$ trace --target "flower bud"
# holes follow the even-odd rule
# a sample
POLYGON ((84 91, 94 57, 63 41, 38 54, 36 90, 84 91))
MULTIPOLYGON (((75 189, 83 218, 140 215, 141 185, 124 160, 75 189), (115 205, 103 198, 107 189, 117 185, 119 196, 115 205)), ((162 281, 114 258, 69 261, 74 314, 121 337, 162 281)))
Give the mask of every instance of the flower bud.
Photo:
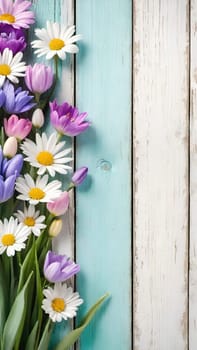
POLYGON ((13 137, 9 137, 6 141, 3 148, 3 153, 5 157, 11 158, 15 156, 17 152, 18 145, 17 140, 16 138, 12 136, 13 137))
POLYGON ((72 178, 72 183, 76 186, 80 185, 85 179, 87 175, 88 171, 88 168, 86 167, 82 167, 78 169, 77 169, 73 175, 72 178))
POLYGON ((37 128, 41 128, 43 126, 44 122, 44 116, 43 111, 39 108, 37 108, 33 113, 32 118, 32 122, 33 126, 37 128))
POLYGON ((58 236, 62 229, 62 220, 60 219, 54 219, 51 224, 49 228, 49 236, 54 237, 58 236))

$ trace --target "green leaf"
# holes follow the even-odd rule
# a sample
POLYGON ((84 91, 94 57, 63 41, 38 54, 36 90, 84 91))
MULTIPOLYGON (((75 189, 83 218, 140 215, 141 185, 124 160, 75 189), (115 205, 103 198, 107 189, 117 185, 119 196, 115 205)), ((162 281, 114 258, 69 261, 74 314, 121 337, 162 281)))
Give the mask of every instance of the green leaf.
POLYGON ((81 334, 90 322, 97 311, 100 307, 102 303, 106 300, 109 295, 108 293, 103 296, 93 305, 84 318, 81 323, 79 327, 67 334, 62 340, 56 347, 55 350, 67 350, 77 341, 81 334))
POLYGON ((41 279, 39 266, 38 262, 37 253, 35 249, 35 259, 36 275, 36 290, 37 296, 36 298, 38 310, 41 310, 37 313, 40 314, 42 313, 41 306, 43 297, 42 284, 41 279))
POLYGON ((21 267, 20 275, 19 280, 18 288, 17 292, 19 293, 23 287, 27 279, 31 272, 35 270, 34 262, 35 252, 35 244, 33 244, 31 249, 29 251, 25 258, 25 259, 21 267))
POLYGON ((32 273, 27 280, 24 286, 21 291, 17 296, 14 302, 10 312, 6 321, 3 334, 2 345, 2 350, 12 350, 14 346, 15 346, 19 343, 23 328, 25 319, 28 290, 29 289, 32 275, 32 273))
POLYGON ((2 336, 4 325, 6 319, 6 315, 7 309, 6 311, 6 306, 8 303, 8 299, 7 286, 4 271, 2 263, 2 258, 0 261, 0 339, 2 339, 2 336))
POLYGON ((25 350, 35 350, 36 339, 38 327, 38 321, 37 321, 34 326, 27 340, 27 341, 26 345, 25 350))
POLYGON ((51 324, 51 320, 49 319, 46 325, 40 342, 38 348, 38 350, 47 350, 49 345, 52 329, 51 324))

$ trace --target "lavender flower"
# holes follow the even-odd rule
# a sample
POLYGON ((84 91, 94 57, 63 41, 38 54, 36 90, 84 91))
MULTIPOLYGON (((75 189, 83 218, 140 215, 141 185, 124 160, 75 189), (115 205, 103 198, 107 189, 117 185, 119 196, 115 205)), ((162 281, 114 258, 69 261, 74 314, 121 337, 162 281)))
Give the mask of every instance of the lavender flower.
POLYGON ((80 185, 85 179, 87 175, 88 171, 88 168, 86 167, 82 167, 78 169, 77 169, 73 175, 72 178, 72 183, 76 186, 80 185))
POLYGON ((23 92, 21 87, 20 87, 15 90, 13 85, 7 81, 6 81, 3 87, 3 92, 5 95, 5 101, 3 105, 3 107, 6 111, 8 114, 16 113, 16 114, 25 112, 29 110, 36 105, 32 102, 33 96, 29 95, 29 92, 24 90, 23 92))
POLYGON ((78 135, 84 131, 89 127, 90 123, 90 122, 84 120, 87 116, 87 112, 81 113, 79 113, 78 109, 75 107, 73 107, 67 103, 63 103, 62 105, 58 105, 56 101, 56 100, 51 103, 50 104, 50 111, 51 109, 50 116, 51 122, 55 129, 61 134, 70 136, 74 136, 78 135))
POLYGON ((12 159, 8 160, 4 158, 3 153, 1 147, 0 150, 0 203, 4 202, 8 200, 13 196, 15 188, 15 183, 16 179, 20 174, 23 164, 23 159, 22 155, 19 154, 13 157, 12 159))
POLYGON ((44 266, 44 273, 45 277, 48 281, 53 283, 66 281, 68 279, 75 275, 80 270, 80 266, 71 261, 65 254, 65 256, 56 254, 52 251, 48 251, 48 252, 45 259, 44 266))
POLYGON ((6 48, 12 50, 13 54, 15 54, 20 51, 24 51, 24 50, 26 47, 25 36, 23 30, 19 29, 15 29, 11 26, 7 24, 3 23, 0 23, 0 52, 4 52, 2 51, 6 48))

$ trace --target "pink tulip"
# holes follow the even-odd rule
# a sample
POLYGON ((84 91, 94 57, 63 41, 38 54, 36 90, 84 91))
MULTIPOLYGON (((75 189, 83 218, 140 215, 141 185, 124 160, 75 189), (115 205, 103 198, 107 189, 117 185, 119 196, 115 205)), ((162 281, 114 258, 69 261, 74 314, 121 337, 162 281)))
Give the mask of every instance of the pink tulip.
POLYGON ((53 72, 51 68, 52 67, 48 67, 43 64, 36 63, 32 66, 28 66, 26 70, 25 82, 28 88, 31 92, 41 94, 49 90, 53 83, 53 72))
POLYGON ((65 191, 65 192, 62 193, 60 197, 58 197, 55 201, 47 203, 47 208, 50 213, 56 216, 59 216, 65 214, 68 208, 70 200, 69 195, 69 193, 65 191))
POLYGON ((6 135, 10 137, 13 136, 17 138, 17 139, 21 141, 22 140, 30 133, 32 127, 32 123, 28 119, 20 118, 13 114, 8 119, 4 119, 4 126, 6 135))

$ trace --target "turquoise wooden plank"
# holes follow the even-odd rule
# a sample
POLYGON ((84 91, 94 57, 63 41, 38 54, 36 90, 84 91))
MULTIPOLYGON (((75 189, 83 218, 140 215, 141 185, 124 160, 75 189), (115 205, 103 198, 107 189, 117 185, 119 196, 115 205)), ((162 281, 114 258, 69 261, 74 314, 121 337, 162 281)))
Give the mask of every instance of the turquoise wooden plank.
POLYGON ((77 260, 81 265, 81 271, 77 280, 77 288, 85 301, 84 305, 81 309, 80 315, 81 317, 95 300, 107 291, 111 293, 111 298, 105 305, 81 338, 80 345, 80 350, 131 350, 131 0, 115 0, 111 1, 101 0, 76 0, 76 8, 77 32, 84 34, 84 40, 80 47, 80 53, 77 57, 76 86, 76 99, 77 105, 81 111, 87 110, 92 124, 90 130, 77 138, 77 166, 88 165, 90 174, 89 179, 77 192, 76 203, 76 252, 77 260))

